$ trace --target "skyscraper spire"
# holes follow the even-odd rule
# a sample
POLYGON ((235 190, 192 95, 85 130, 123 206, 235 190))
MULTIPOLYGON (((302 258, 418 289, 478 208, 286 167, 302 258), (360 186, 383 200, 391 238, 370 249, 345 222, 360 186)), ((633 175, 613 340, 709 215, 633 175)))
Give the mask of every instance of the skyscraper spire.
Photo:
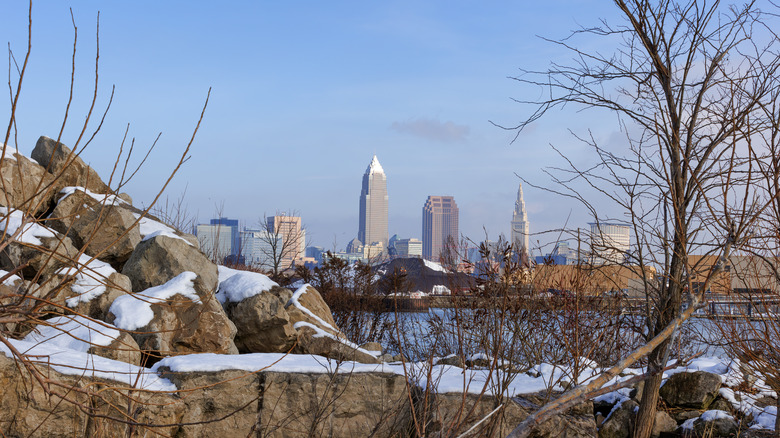
POLYGON ((386 186, 386 176, 378 158, 374 155, 365 172, 362 182, 362 188, 360 196, 360 212, 358 238, 363 245, 370 245, 376 242, 380 242, 386 247, 388 240, 388 198, 386 186))
POLYGON ((530 241, 529 225, 525 203, 523 197, 522 185, 520 182, 519 185, 517 195, 517 199, 515 203, 515 207, 511 224, 511 243, 522 248, 527 255, 530 251, 529 241, 530 241))

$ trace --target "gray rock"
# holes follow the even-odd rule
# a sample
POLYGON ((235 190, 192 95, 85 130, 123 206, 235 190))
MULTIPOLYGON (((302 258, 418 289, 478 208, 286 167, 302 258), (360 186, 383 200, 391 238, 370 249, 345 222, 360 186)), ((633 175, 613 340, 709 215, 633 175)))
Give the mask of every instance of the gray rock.
POLYGON ((660 389, 660 396, 671 406, 676 407, 698 409, 706 409, 714 401, 717 396, 722 383, 721 377, 715 374, 702 371, 692 372, 694 373, 686 372, 679 373, 672 375, 660 389))
POLYGON ((288 352, 296 343, 298 334, 285 307, 292 295, 291 291, 278 287, 273 287, 272 289, 253 296, 237 303, 229 302, 224 305, 226 313, 237 329, 235 343, 240 353, 255 353, 288 352))
POLYGON ((205 298, 212 295, 216 290, 218 279, 217 266, 213 263, 199 250, 181 239, 159 235, 141 242, 134 250, 122 269, 122 273, 131 279, 133 290, 140 291, 163 284, 185 271, 195 272, 199 276, 194 285, 197 292, 205 298))
MULTIPOLYGON (((46 172, 44 168, 20 154, 11 153, 7 148, 5 157, 0 164, 0 178, 2 182, 0 186, 0 205, 21 210, 37 216, 48 210, 53 202, 56 192, 51 186, 55 178, 46 172)), ((0 142, 0 153, 3 146, 0 142)))
POLYGON ((466 368, 466 363, 461 355, 451 355, 446 357, 445 357, 438 360, 437 365, 448 365, 460 368, 466 368))
POLYGON ((52 228, 70 237, 76 247, 83 248, 84 252, 91 256, 96 256, 120 270, 135 248, 141 241, 139 227, 135 226, 136 218, 130 210, 119 203, 113 204, 98 201, 81 190, 77 191, 60 200, 50 216, 47 222, 52 228))
POLYGON ((661 433, 668 433, 672 432, 676 430, 678 425, 676 421, 665 411, 656 411, 655 419, 651 433, 651 437, 655 438, 659 437, 661 433))
POLYGON ((112 193, 111 189, 106 185, 95 171, 65 145, 45 136, 41 136, 31 154, 31 158, 35 160, 51 174, 56 178, 53 186, 56 194, 64 187, 73 186, 84 187, 95 193, 102 194, 112 193))
POLYGON ((71 265, 73 260, 78 259, 78 251, 72 243, 71 239, 49 229, 55 237, 38 237, 41 245, 31 245, 14 240, 9 242, 7 246, 0 252, 0 269, 11 271, 20 266, 26 265, 19 274, 24 279, 39 282, 53 276, 59 269, 71 265))
POLYGON ((598 438, 628 438, 634 426, 635 410, 639 405, 633 400, 624 401, 621 406, 614 410, 602 425, 598 432, 598 438))
POLYGON ((694 430, 698 436, 721 437, 728 437, 736 434, 739 429, 739 424, 734 418, 731 417, 727 418, 720 418, 710 421, 706 421, 699 419, 694 422, 694 430))

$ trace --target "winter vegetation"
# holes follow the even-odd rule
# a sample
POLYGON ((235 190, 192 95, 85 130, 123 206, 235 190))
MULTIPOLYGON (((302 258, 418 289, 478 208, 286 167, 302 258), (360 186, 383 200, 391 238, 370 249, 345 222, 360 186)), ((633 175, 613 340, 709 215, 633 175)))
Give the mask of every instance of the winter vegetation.
MULTIPOLYGON (((0 160, 0 407, 0 433, 4 436, 234 436, 517 437, 780 436, 779 318, 767 300, 742 296, 757 313, 697 325, 694 320, 733 254, 753 257, 773 281, 780 280, 776 261, 780 232, 780 115, 776 102, 780 89, 775 16, 761 11, 755 3, 728 7, 718 4, 614 1, 625 21, 585 28, 557 44, 574 52, 575 64, 522 75, 518 81, 545 89, 544 100, 532 103, 532 114, 513 129, 520 130, 558 106, 616 113, 627 139, 619 149, 607 148, 583 136, 597 163, 584 169, 567 159, 569 167, 552 169, 553 191, 583 204, 601 222, 597 201, 622 205, 637 239, 623 267, 633 271, 641 296, 630 303, 625 296, 587 292, 594 268, 571 270, 571 276, 534 277, 527 259, 514 245, 481 246, 480 262, 472 263, 455 248, 440 263, 418 260, 374 267, 329 256, 314 270, 283 271, 278 262, 266 270, 218 266, 195 238, 138 206, 121 189, 135 174, 133 148, 119 145, 115 168, 105 180, 83 161, 102 122, 93 120, 94 100, 79 135, 68 147, 60 138, 41 137, 35 145, 15 145, 15 108, 21 96, 30 45, 18 68, 9 72, 11 109, 0 160), (591 52, 573 45, 579 32, 605 38, 604 52, 591 52), (426 280, 426 290, 445 285, 451 296, 410 296, 426 280), (718 260, 706 269, 691 262, 702 251, 718 260), (432 309, 422 313, 409 312, 411 300, 424 300, 432 309), (590 199, 575 179, 598 191, 601 200, 590 199), (29 158, 17 152, 33 147, 29 158)), ((190 154, 191 137, 156 198, 190 154)), ((192 134, 194 138, 208 103, 208 96, 192 134)))

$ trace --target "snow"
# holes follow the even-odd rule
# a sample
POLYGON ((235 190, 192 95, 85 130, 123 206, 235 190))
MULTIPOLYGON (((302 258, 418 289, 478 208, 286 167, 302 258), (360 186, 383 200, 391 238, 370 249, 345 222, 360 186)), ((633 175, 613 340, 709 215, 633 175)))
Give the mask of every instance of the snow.
POLYGON ((148 217, 141 217, 141 215, 137 213, 133 213, 136 219, 139 219, 139 231, 144 242, 157 236, 163 236, 182 240, 192 247, 192 244, 182 237, 178 235, 174 229, 158 221, 156 221, 148 217))
POLYGON ((240 302, 246 299, 259 294, 279 285, 263 274, 249 271, 241 271, 219 266, 219 283, 216 297, 221 304, 228 302, 240 302))
POLYGON ((22 226, 23 222, 27 222, 22 230, 15 240, 22 243, 26 243, 32 245, 42 245, 40 238, 56 238, 55 232, 47 227, 37 224, 30 218, 25 219, 23 211, 14 209, 9 211, 8 207, 0 207, 0 215, 4 216, 0 221, 0 228, 8 235, 12 235, 22 226))
POLYGON ((443 266, 438 263, 423 259, 424 265, 430 269, 437 271, 446 273, 448 272, 443 266))
POLYGON ((109 264, 95 259, 90 261, 91 257, 84 254, 82 254, 78 260, 76 268, 62 268, 56 274, 68 276, 72 276, 76 279, 71 286, 71 290, 79 295, 70 298, 65 301, 67 306, 71 308, 76 307, 79 303, 88 302, 106 292, 109 277, 117 272, 109 264))
POLYGON ((250 372, 263 371, 269 371, 295 373, 325 373, 336 372, 341 373, 364 372, 374 372, 403 374, 399 367, 382 364, 364 364, 348 361, 341 362, 323 357, 303 354, 267 353, 256 353, 236 355, 224 355, 209 353, 201 353, 164 358, 153 366, 152 370, 159 371, 162 367, 167 368, 174 372, 214 372, 226 370, 241 370, 250 372))
POLYGON ((307 283, 298 288, 288 302, 287 305, 293 304, 297 308, 319 323, 323 327, 329 328, 335 332, 339 332, 335 328, 325 321, 303 306, 299 301, 300 298, 307 290, 311 286, 307 283))
MULTIPOLYGON (((15 275, 10 275, 9 277, 4 280, 2 284, 10 287, 14 287, 17 282, 22 281, 22 280, 19 276, 15 275)), ((9 271, 7 271, 0 269, 0 278, 1 278, 9 274, 9 271)))
POLYGON ((730 414, 724 411, 720 410, 708 410, 701 414, 700 419, 708 422, 713 421, 719 419, 734 418, 730 414))
MULTIPOLYGON (((69 186, 64 188, 59 192, 63 195, 58 202, 59 203, 77 191, 83 192, 96 201, 105 205, 129 205, 128 203, 117 196, 112 194, 97 194, 83 187, 77 186, 69 186)), ((85 209, 90 207, 84 203, 85 209)))
POLYGON ((2 143, 0 143, 0 154, 3 160, 11 160, 16 161, 18 155, 33 163, 38 164, 36 160, 26 156, 19 152, 18 149, 10 145, 5 145, 2 143))
MULTIPOLYGON (((6 340, 31 362, 50 366, 56 371, 63 374, 114 380, 130 387, 153 391, 176 391, 176 386, 167 379, 163 379, 149 369, 102 357, 60 347, 47 343, 36 343, 11 339, 6 340)), ((10 358, 14 358, 9 348, 0 342, 0 352, 10 358)))
POLYGON ((350 348, 373 357, 378 357, 382 352, 372 351, 366 350, 351 342, 343 338, 337 337, 308 322, 301 321, 294 324, 293 326, 296 330, 301 327, 307 327, 312 329, 316 332, 314 337, 327 337, 336 341, 350 348))
POLYGON ((120 332, 111 325, 80 316, 63 316, 49 319, 42 324, 37 326, 34 331, 28 334, 23 340, 32 343, 43 343, 53 346, 85 353, 93 346, 108 346, 120 336, 120 332))
POLYGON ((109 308, 109 312, 116 316, 114 323, 119 329, 134 330, 145 326, 151 322, 154 316, 151 305, 163 302, 178 294, 197 303, 201 302, 194 288, 194 281, 198 276, 193 272, 185 271, 162 285, 147 289, 142 292, 118 297, 109 308))

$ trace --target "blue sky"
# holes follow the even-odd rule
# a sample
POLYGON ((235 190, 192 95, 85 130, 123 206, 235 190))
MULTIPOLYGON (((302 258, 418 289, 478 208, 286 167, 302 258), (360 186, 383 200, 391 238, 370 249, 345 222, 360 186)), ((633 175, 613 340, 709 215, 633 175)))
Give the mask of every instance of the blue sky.
MULTIPOLYGON (((519 175, 540 185, 550 181, 540 169, 562 163, 548 145, 554 144, 579 162, 590 157, 566 129, 581 132, 589 128, 604 142, 615 136, 615 121, 572 111, 554 114, 529 128, 511 145, 514 135, 489 123, 513 125, 529 111, 510 99, 538 98, 539 90, 527 89, 507 78, 518 73, 518 68, 543 69, 552 61, 568 60, 569 55, 536 36, 565 37, 570 30, 614 13, 608 3, 570 0, 551 2, 269 2, 156 2, 36 1, 33 6, 33 49, 17 115, 19 150, 29 153, 39 135, 57 136, 67 102, 73 37, 69 6, 78 27, 75 96, 63 141, 71 146, 77 138, 93 91, 96 18, 100 10, 100 75, 98 110, 89 127, 94 129, 113 85, 117 86, 114 101, 101 131, 82 156, 107 179, 128 122, 137 151, 149 146, 160 131, 163 135, 150 160, 125 189, 140 207, 151 202, 190 136, 210 86, 211 99, 188 161, 170 184, 166 194, 173 200, 185 191, 188 210, 206 222, 221 204, 225 216, 241 219, 249 226, 278 210, 296 210, 303 216, 312 245, 342 248, 357 234, 359 183, 373 154, 377 155, 388 176, 390 234, 421 238, 421 209, 428 195, 453 195, 460 208, 460 232, 475 239, 508 232, 519 175)), ((570 224, 584 225, 589 219, 579 205, 526 186, 525 193, 532 233, 561 226, 571 210, 570 224)), ((26 42, 27 8, 23 1, 3 3, 4 25, 0 33, 21 63, 26 42)), ((0 120, 8 120, 8 99, 0 108, 0 120)))

